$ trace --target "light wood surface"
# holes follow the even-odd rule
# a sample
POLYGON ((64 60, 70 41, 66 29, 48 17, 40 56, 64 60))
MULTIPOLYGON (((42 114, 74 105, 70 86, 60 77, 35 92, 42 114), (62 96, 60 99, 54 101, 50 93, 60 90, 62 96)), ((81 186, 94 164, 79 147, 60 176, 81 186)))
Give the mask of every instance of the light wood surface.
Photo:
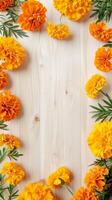
MULTIPOLYGON (((37 181, 45 178, 54 170, 63 165, 67 166, 72 170, 75 175, 75 178, 72 187, 74 189, 80 186, 82 183, 83 178, 88 166, 92 162, 93 157, 87 146, 86 140, 87 136, 92 128, 92 122, 89 111, 90 111, 89 105, 94 102, 87 98, 84 91, 84 85, 87 79, 93 74, 97 72, 94 66, 94 56, 96 49, 102 45, 91 37, 88 31, 89 20, 82 23, 75 23, 70 21, 63 17, 63 23, 68 24, 73 34, 72 40, 64 41, 58 41, 50 38, 45 31, 38 33, 29 34, 30 37, 25 39, 20 40, 21 44, 26 48, 28 54, 26 63, 22 69, 15 72, 10 72, 12 83, 11 89, 21 100, 23 107, 23 114, 20 119, 15 120, 9 123, 10 132, 19 136, 23 142, 23 148, 24 156, 20 161, 26 170, 28 174, 27 180, 25 181, 21 187, 26 184, 26 182, 37 181)), ((53 7, 51 1, 41 0, 48 9, 48 19, 53 21, 54 23, 59 22, 60 15, 53 7)), ((70 195, 62 190, 58 193, 62 200, 70 199, 70 195)))

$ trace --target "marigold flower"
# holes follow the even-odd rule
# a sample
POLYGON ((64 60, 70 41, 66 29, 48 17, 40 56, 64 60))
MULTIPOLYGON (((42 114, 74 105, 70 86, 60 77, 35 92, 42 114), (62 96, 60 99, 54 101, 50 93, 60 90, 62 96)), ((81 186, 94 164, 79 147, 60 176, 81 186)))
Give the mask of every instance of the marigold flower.
POLYGON ((104 72, 108 72, 112 70, 112 48, 108 47, 102 47, 98 49, 95 56, 95 61, 94 61, 96 68, 104 72))
POLYGON ((9 7, 13 5, 14 1, 15 0, 0 0, 0 13, 2 11, 6 11, 9 7))
POLYGON ((31 183, 26 186, 22 192, 18 197, 17 200, 38 200, 36 199, 41 200, 58 200, 54 195, 50 189, 45 185, 41 183, 37 182, 38 183, 31 183))
POLYGON ((94 75, 87 81, 87 82, 85 86, 85 88, 87 95, 91 98, 97 98, 97 97, 99 93, 102 89, 103 87, 106 83, 106 79, 102 76, 98 74, 94 75))
POLYGON ((98 198, 95 194, 91 188, 87 188, 81 187, 74 193, 72 200, 98 200, 98 198))
POLYGON ((9 78, 7 73, 1 70, 0 71, 0 90, 4 89, 5 88, 9 85, 9 78))
POLYGON ((70 0, 53 0, 53 4, 56 9, 61 13, 64 15, 66 14, 67 9, 68 5, 70 2, 70 0))
POLYGON ((108 28, 107 24, 103 22, 97 22, 99 23, 93 22, 91 24, 90 22, 89 28, 90 34, 96 39, 103 42, 107 42, 112 39, 112 28, 108 28))
POLYGON ((19 100, 16 96, 12 95, 10 91, 5 91, 7 92, 0 93, 0 121, 7 121, 17 118, 20 113, 21 107, 20 101, 19 100))
POLYGON ((93 188, 94 189, 98 189, 96 190, 100 192, 102 191, 104 186, 105 186, 105 176, 109 174, 109 172, 108 168, 99 166, 94 166, 94 167, 90 169, 87 173, 85 177, 85 181, 84 179, 86 185, 89 187, 93 188))
POLYGON ((46 20, 46 11, 47 11, 45 7, 44 8, 43 4, 38 1, 34 0, 29 0, 25 2, 22 5, 22 9, 23 13, 19 16, 18 23, 20 24, 22 29, 30 31, 40 31, 42 27, 46 20))
POLYGON ((14 162, 7 162, 9 163, 5 163, 0 173, 4 175, 5 175, 5 181, 7 184, 16 185, 23 181, 23 180, 25 177, 25 172, 23 168, 18 164, 14 162))
POLYGON ((68 168, 64 167, 61 167, 54 172, 48 177, 47 182, 48 186, 52 187, 53 188, 58 188, 62 186, 64 184, 70 184, 70 183, 72 179, 72 174, 70 170, 68 168))
POLYGON ((75 21, 83 20, 88 14, 90 12, 92 5, 92 1, 90 0, 71 0, 73 1, 69 0, 53 0, 54 7, 60 12, 67 17, 72 20, 75 21))
POLYGON ((93 154, 97 157, 106 159, 110 157, 112 157, 112 122, 110 121, 104 121, 106 122, 95 123, 94 127, 92 131, 88 137, 88 143, 89 147, 93 154))
POLYGON ((0 68, 9 70, 13 70, 19 68, 23 63, 25 59, 25 51, 24 49, 14 38, 10 37, 0 37, 0 60, 3 62, 0 64, 0 68))
POLYGON ((49 36, 56 39, 61 40, 68 39, 66 38, 70 37, 71 34, 67 25, 63 24, 56 25, 50 22, 48 24, 47 31, 49 36))
POLYGON ((20 138, 15 137, 17 136, 6 134, 0 134, 0 146, 4 146, 5 145, 10 149, 18 148, 21 147, 21 143, 19 139, 20 138))

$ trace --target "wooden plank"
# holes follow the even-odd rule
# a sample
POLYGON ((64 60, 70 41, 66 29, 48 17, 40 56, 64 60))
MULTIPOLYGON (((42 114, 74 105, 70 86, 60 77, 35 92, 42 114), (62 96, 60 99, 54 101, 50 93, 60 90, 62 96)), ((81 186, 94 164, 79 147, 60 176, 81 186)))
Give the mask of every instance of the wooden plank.
MULTIPOLYGON (((92 123, 89 112, 89 104, 93 102, 93 101, 87 99, 84 90, 84 85, 88 77, 93 74, 96 70, 93 63, 94 53, 99 44, 88 34, 88 22, 80 23, 75 23, 68 20, 63 17, 63 22, 69 25, 74 37, 67 41, 59 41, 49 38, 45 30, 40 33, 36 33, 30 34, 30 37, 20 41, 26 49, 28 53, 27 60, 23 68, 23 69, 10 73, 12 81, 12 85, 11 90, 21 99, 23 107, 23 116, 19 119, 14 121, 9 124, 11 132, 17 135, 22 139, 24 146, 23 148, 24 156, 19 162, 22 163, 28 174, 27 180, 21 185, 23 186, 26 182, 33 181, 38 181, 47 177, 52 171, 63 165, 69 166, 75 175, 74 181, 72 185, 74 189, 80 186, 85 172, 86 172, 88 165, 93 159, 93 158, 86 144, 86 138, 91 128, 92 123)), ((46 6, 48 10, 48 19, 53 21, 54 23, 59 22, 60 15, 53 7, 50 1, 41 0, 46 6)), ((63 190, 59 192, 62 198, 63 196, 65 200, 69 197, 63 190)))

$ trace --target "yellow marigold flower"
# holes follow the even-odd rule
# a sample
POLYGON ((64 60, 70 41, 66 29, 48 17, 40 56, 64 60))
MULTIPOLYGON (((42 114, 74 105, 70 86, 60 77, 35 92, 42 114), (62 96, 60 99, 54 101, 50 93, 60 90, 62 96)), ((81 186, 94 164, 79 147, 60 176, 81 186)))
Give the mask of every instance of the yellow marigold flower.
POLYGON ((106 79, 102 76, 98 74, 94 75, 87 81, 87 82, 85 86, 85 88, 87 95, 91 98, 97 98, 97 97, 99 93, 102 89, 103 87, 106 83, 106 79))
POLYGON ((104 72, 108 72, 112 70, 112 48, 108 47, 102 47, 98 49, 95 56, 95 61, 94 61, 96 68, 104 72))
POLYGON ((10 37, 0 37, 0 60, 3 62, 0 64, 0 68, 9 70, 13 70, 19 68, 23 63, 25 59, 25 51, 24 49, 14 38, 10 37))
POLYGON ((64 184, 70 184, 70 183, 72 179, 72 174, 70 170, 68 168, 64 167, 61 167, 54 172, 48 177, 47 182, 48 186, 55 188, 59 188, 60 187, 64 184))
POLYGON ((112 122, 110 121, 104 121, 106 122, 95 123, 94 127, 92 131, 88 137, 88 143, 89 147, 93 154, 97 157, 106 159, 110 157, 112 157, 112 122))
POLYGON ((15 0, 0 0, 0 13, 2 11, 6 11, 7 9, 13 5, 14 1, 15 0))
POLYGON ((31 183, 26 186, 20 195, 21 196, 18 196, 17 200, 58 200, 54 195, 50 189, 45 185, 41 183, 37 182, 38 183, 31 183))
POLYGON ((70 2, 70 0, 53 0, 53 4, 56 9, 61 13, 64 15, 66 14, 67 9, 68 5, 70 2))
POLYGON ((98 189, 96 190, 100 192, 102 191, 104 186, 105 186, 105 176, 109 174, 109 172, 108 168, 99 166, 94 166, 94 167, 90 169, 87 173, 85 177, 85 181, 84 179, 86 185, 88 186, 86 187, 90 187, 94 189, 98 189))
POLYGON ((91 24, 90 22, 89 28, 90 34, 96 39, 103 42, 107 42, 112 39, 112 28, 108 28, 107 24, 103 22, 97 22, 99 23, 93 22, 91 24))
POLYGON ((74 193, 72 200, 98 200, 98 198, 95 194, 91 188, 87 188, 81 187, 74 193))
POLYGON ((56 39, 61 40, 63 40, 69 38, 71 34, 67 25, 63 24, 56 25, 50 22, 48 22, 48 24, 47 31, 49 36, 56 39))
POLYGON ((71 0, 73 1, 69 0, 53 0, 54 7, 60 12, 67 17, 72 20, 75 21, 83 20, 88 14, 90 11, 92 7, 92 1, 90 0, 71 0))
POLYGON ((5 163, 0 173, 4 175, 5 175, 5 181, 7 184, 16 185, 20 183, 25 177, 25 172, 23 168, 18 164, 14 162, 7 162, 9 163, 5 163))
POLYGON ((5 88, 9 85, 9 78, 7 73, 1 70, 0 71, 0 90, 4 89, 5 88))
POLYGON ((21 143, 19 139, 20 138, 15 137, 17 136, 6 134, 0 134, 0 146, 6 145, 9 149, 12 149, 21 147, 21 143))
POLYGON ((21 106, 20 102, 18 98, 12 94, 11 93, 10 91, 8 91, 0 93, 0 121, 7 121, 17 118, 19 115, 21 110, 21 106))

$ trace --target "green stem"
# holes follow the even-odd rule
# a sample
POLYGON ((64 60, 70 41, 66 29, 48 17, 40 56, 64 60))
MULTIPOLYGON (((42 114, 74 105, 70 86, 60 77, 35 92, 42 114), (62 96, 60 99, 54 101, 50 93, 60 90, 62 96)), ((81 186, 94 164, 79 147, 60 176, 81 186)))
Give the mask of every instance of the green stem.
POLYGON ((72 190, 68 185, 64 184, 63 186, 73 197, 73 191, 72 190))
POLYGON ((62 24, 62 20, 63 14, 61 14, 60 19, 60 24, 62 24))
POLYGON ((100 93, 104 95, 105 96, 107 95, 105 94, 107 93, 103 92, 103 90, 100 90, 100 93))

